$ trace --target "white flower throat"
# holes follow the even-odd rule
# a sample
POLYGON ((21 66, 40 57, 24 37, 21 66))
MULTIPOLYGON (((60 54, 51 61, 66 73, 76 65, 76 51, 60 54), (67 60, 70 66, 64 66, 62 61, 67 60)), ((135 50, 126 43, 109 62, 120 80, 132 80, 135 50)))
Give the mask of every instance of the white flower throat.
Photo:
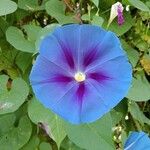
POLYGON ((74 77, 74 78, 77 82, 81 82, 85 80, 86 79, 86 75, 85 74, 81 72, 77 72, 74 77))

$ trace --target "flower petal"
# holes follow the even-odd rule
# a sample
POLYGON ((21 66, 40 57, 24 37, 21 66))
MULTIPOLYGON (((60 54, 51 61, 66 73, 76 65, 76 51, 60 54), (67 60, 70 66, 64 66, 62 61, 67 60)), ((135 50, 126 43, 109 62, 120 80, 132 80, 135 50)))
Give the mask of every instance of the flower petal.
POLYGON ((80 118, 81 123, 89 123, 95 121, 101 117, 109 111, 108 107, 104 100, 103 101, 99 93, 95 88, 93 85, 88 82, 86 82, 87 92, 86 92, 82 101, 82 105, 80 113, 80 116, 81 120, 80 118))
POLYGON ((121 48, 121 44, 117 36, 112 32, 108 31, 106 35, 103 39, 102 43, 99 46, 100 54, 99 63, 97 60, 96 64, 101 64, 110 60, 116 58, 120 56, 126 56, 126 55, 125 51, 121 48))
POLYGON ((126 57, 124 57, 122 56, 106 62, 100 65, 98 65, 94 68, 88 71, 91 73, 94 72, 101 72, 101 76, 95 77, 94 78, 90 77, 88 79, 91 84, 94 85, 97 90, 98 90, 101 97, 105 102, 108 106, 108 108, 109 110, 118 104, 126 95, 131 84, 132 74, 132 70, 131 66, 128 62, 126 57))
POLYGON ((126 142, 125 143, 125 147, 124 145, 125 150, 149 150, 150 146, 150 139, 147 134, 141 131, 142 132, 132 132, 129 136, 126 142))
POLYGON ((58 28, 49 36, 45 38, 41 44, 40 51, 41 54, 48 59, 53 62, 69 70, 76 70, 83 71, 86 67, 107 61, 114 58, 125 54, 123 50, 121 48, 119 40, 112 32, 108 32, 97 26, 85 25, 76 25, 72 24, 74 25, 69 25, 58 28))
MULTIPOLYGON (((76 66, 76 70, 81 71, 83 70, 83 68, 82 66, 81 68, 82 62, 85 66, 90 64, 96 59, 98 59, 97 54, 97 49, 94 48, 102 41, 103 37, 107 32, 101 28, 100 28, 97 26, 93 26, 85 24, 86 25, 73 25, 75 24, 71 25, 64 26, 61 28, 57 28, 59 29, 55 30, 54 34, 58 40, 60 42, 58 43, 64 43, 69 49, 68 51, 71 53, 74 58, 76 66)), ((59 44, 61 45, 63 44, 59 44)))
POLYGON ((67 25, 69 26, 64 26, 60 28, 56 28, 54 32, 52 33, 53 34, 43 39, 42 43, 41 41, 40 54, 47 58, 49 60, 61 66, 66 69, 71 71, 76 69, 77 65, 76 61, 78 58, 78 54, 77 50, 80 42, 78 36, 79 38, 79 25, 67 25))
POLYGON ((35 64, 32 69, 30 76, 30 81, 32 85, 33 90, 37 98, 46 106, 50 106, 54 105, 57 101, 59 99, 69 90, 73 87, 75 82, 73 81, 71 76, 68 76, 67 72, 58 66, 44 58, 43 56, 38 56, 37 60, 36 60, 35 64))
POLYGON ((104 103, 101 99, 97 91, 87 82, 86 83, 80 84, 77 85, 73 87, 58 101, 57 102, 55 106, 51 107, 50 107, 54 112, 58 114, 63 118, 74 124, 86 123, 91 122, 96 120, 102 116, 107 112, 109 111, 104 103))
POLYGON ((81 58, 80 59, 80 63, 83 63, 80 65, 83 65, 81 70, 84 70, 85 67, 87 70, 92 67, 98 64, 100 64, 115 58, 121 56, 125 55, 125 52, 122 50, 120 41, 119 40, 117 36, 113 33, 109 31, 108 32, 96 26, 84 25, 81 26, 80 41, 80 54, 79 54, 81 58))
POLYGON ((49 104, 50 109, 59 115, 66 120, 74 124, 78 124, 81 123, 80 114, 81 104, 81 100, 78 98, 83 96, 81 95, 84 94, 84 90, 81 92, 77 94, 79 87, 77 84, 71 88, 61 99, 57 100, 57 103, 52 107, 51 108, 49 104))
POLYGON ((81 28, 80 31, 80 46, 79 50, 80 48, 79 54, 80 66, 80 70, 85 70, 86 67, 92 64, 98 60, 99 60, 100 54, 100 50, 101 49, 97 48, 103 40, 103 37, 105 37, 107 33, 106 31, 101 28, 100 28, 97 26, 85 25, 81 25, 80 28, 81 28))

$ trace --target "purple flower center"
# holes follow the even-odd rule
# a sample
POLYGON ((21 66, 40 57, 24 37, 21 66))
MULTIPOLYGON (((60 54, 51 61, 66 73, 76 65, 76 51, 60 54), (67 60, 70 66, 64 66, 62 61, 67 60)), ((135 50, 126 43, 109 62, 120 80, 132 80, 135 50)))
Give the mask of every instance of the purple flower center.
POLYGON ((100 59, 100 55, 98 52, 98 47, 95 46, 95 48, 91 48, 91 50, 87 51, 79 63, 79 68, 78 68, 76 63, 74 62, 75 58, 69 49, 63 45, 63 47, 61 44, 62 52, 61 58, 71 70, 71 74, 69 77, 69 72, 67 75, 59 74, 55 75, 53 81, 60 84, 64 86, 65 85, 69 84, 71 82, 78 84, 78 86, 75 94, 77 98, 79 103, 82 103, 83 99, 84 96, 87 95, 88 88, 86 85, 86 83, 90 80, 92 80, 98 82, 102 84, 107 80, 111 79, 110 78, 105 72, 101 72, 93 71, 92 67, 93 68, 95 68, 96 64, 95 62, 99 59, 100 59), (78 69, 81 70, 83 71, 78 71, 78 69))

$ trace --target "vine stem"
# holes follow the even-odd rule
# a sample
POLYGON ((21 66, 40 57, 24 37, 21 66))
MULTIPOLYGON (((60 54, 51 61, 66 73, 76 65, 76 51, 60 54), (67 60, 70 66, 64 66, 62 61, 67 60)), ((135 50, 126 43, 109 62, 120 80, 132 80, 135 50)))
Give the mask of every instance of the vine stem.
POLYGON ((66 5, 70 10, 74 12, 74 8, 66 1, 68 0, 63 0, 66 5))
POLYGON ((81 14, 79 8, 78 7, 76 8, 72 7, 68 2, 67 0, 63 0, 63 1, 65 4, 70 10, 71 11, 75 13, 75 18, 81 25, 83 23, 81 18, 81 14))

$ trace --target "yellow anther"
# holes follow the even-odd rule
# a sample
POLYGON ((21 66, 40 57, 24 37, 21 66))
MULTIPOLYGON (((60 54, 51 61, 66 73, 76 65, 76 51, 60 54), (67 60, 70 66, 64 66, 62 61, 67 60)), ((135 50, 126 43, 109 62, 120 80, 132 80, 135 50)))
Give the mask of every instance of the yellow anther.
POLYGON ((77 82, 81 82, 85 80, 86 79, 86 75, 85 74, 81 72, 77 72, 74 77, 77 82))

